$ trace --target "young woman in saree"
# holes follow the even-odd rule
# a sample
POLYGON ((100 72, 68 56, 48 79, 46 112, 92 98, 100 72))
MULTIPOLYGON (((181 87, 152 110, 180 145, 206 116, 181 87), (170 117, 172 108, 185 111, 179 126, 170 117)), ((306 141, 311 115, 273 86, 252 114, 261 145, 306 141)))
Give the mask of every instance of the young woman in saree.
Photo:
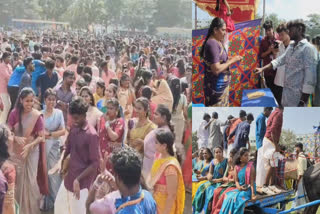
POLYGON ((0 177, 0 186, 3 187, 1 182, 5 182, 7 184, 7 188, 6 192, 1 189, 0 198, 0 213, 9 214, 15 214, 17 210, 17 208, 15 202, 14 194, 15 190, 15 181, 16 173, 14 165, 8 160, 10 151, 13 144, 14 136, 6 126, 2 124, 0 124, 0 174, 2 174, 2 180, 0 177))
POLYGON ((144 140, 147 134, 149 133, 156 128, 156 125, 150 120, 149 119, 149 114, 150 110, 149 103, 148 99, 143 97, 139 97, 134 104, 134 106, 137 117, 133 118, 128 121, 128 126, 129 130, 127 138, 128 138, 128 145, 135 149, 142 155, 144 154, 144 140))
POLYGON ((223 184, 219 187, 215 189, 212 202, 212 203, 208 206, 213 208, 209 208, 207 212, 209 214, 211 209, 211 214, 219 214, 221 208, 224 200, 225 198, 226 193, 236 189, 235 183, 234 168, 234 157, 237 152, 237 150, 233 148, 230 152, 228 160, 228 165, 225 174, 223 178, 224 184, 223 184))
POLYGON ((199 186, 208 181, 207 179, 207 175, 209 171, 211 160, 212 162, 213 156, 213 155, 210 149, 208 148, 204 148, 203 151, 204 160, 202 161, 201 168, 197 169, 194 170, 194 173, 192 181, 192 199, 193 201, 196 192, 199 187, 199 186))
POLYGON ((223 155, 223 151, 222 147, 216 147, 214 151, 214 159, 211 161, 208 175, 207 176, 208 181, 199 186, 199 187, 196 191, 196 193, 193 202, 192 201, 193 213, 197 214, 202 212, 204 210, 206 211, 208 208, 209 202, 213 195, 215 189, 220 186, 223 181, 223 176, 226 170, 227 164, 227 159, 224 159, 223 155))
POLYGON ((174 156, 173 146, 174 142, 174 136, 170 130, 162 129, 158 129, 156 132, 156 151, 160 154, 160 158, 155 160, 152 167, 149 182, 149 186, 153 188, 153 197, 157 204, 157 213, 166 214, 182 214, 184 209, 185 197, 185 188, 181 168, 179 163, 174 156))
POLYGON ((148 178, 155 159, 156 153, 156 133, 159 128, 169 130, 173 133, 174 133, 174 129, 172 125, 171 124, 171 114, 169 108, 162 104, 160 104, 160 106, 159 104, 155 113, 153 122, 157 125, 157 128, 148 133, 144 139, 144 151, 143 162, 142 173, 144 177, 144 178, 148 178))
POLYGON ((34 109, 33 107, 35 95, 31 88, 25 87, 27 88, 22 89, 18 97, 15 109, 9 114, 8 125, 14 136, 14 142, 12 148, 12 153, 10 159, 15 164, 16 174, 16 180, 15 197, 20 207, 20 214, 40 214, 40 203, 41 196, 40 192, 47 194, 48 192, 48 182, 47 177, 39 182, 39 184, 45 184, 38 186, 37 179, 37 174, 41 173, 43 175, 43 169, 45 175, 47 175, 45 155, 44 144, 44 124, 43 117, 40 112, 34 109), (38 169, 38 163, 40 167, 38 169), (42 170, 37 170, 41 168, 42 170))
MULTIPOLYGON (((60 151, 61 141, 60 137, 65 135, 65 125, 64 121, 63 112, 59 109, 53 108, 56 104, 56 92, 50 88, 45 91, 44 96, 44 100, 46 107, 42 112, 44 116, 45 137, 45 141, 47 162, 47 170, 52 169, 59 161, 61 157, 60 151)), ((49 195, 45 196, 43 202, 44 202, 40 208, 44 211, 53 210, 56 197, 60 186, 62 181, 60 173, 50 174, 48 170, 49 195)))
POLYGON ((245 206, 246 201, 250 200, 256 200, 256 195, 255 174, 255 170, 252 162, 249 162, 249 150, 243 147, 242 147, 238 153, 235 159, 235 172, 234 170, 235 177, 235 181, 237 189, 234 190, 227 193, 223 202, 222 207, 219 214, 229 213, 238 214, 243 214, 245 206))
POLYGON ((182 162, 184 161, 185 157, 185 149, 183 143, 183 139, 186 121, 187 121, 187 111, 188 105, 186 96, 181 92, 181 86, 180 79, 176 78, 173 78, 170 82, 170 86, 171 90, 174 100, 172 108, 172 122, 174 126, 175 130, 175 146, 177 154, 181 157, 182 157, 182 162))
POLYGON ((203 155, 204 151, 205 148, 203 147, 201 148, 196 152, 193 155, 194 158, 192 160, 192 166, 193 170, 192 175, 193 179, 194 177, 195 179, 197 174, 194 172, 200 170, 202 168, 204 157, 203 155))
POLYGON ((79 95, 86 101, 89 106, 86 116, 87 119, 89 124, 93 126, 96 130, 99 130, 99 125, 100 119, 103 114, 95 105, 94 97, 89 87, 86 86, 81 88, 79 95))
MULTIPOLYGON (((98 130, 100 146, 102 157, 104 157, 105 153, 111 154, 115 149, 120 148, 123 146, 123 137, 125 129, 125 124, 124 119, 120 117, 120 106, 118 101, 116 98, 112 98, 106 102, 107 112, 101 116, 100 121, 99 130, 98 130)), ((112 170, 109 162, 107 162, 107 170, 112 170)))
POLYGON ((212 21, 208 31, 208 33, 200 51, 200 56, 204 59, 205 71, 204 82, 205 106, 228 106, 229 98, 229 94, 230 74, 229 67, 233 64, 241 60, 241 56, 235 56, 228 60, 228 55, 227 51, 223 45, 223 42, 226 36, 226 29, 227 29, 225 21, 219 17, 215 17, 212 21))
POLYGON ((120 86, 118 92, 118 98, 120 106, 124 109, 124 113, 125 117, 127 120, 132 117, 131 116, 133 111, 133 103, 135 99, 135 97, 134 90, 131 88, 130 83, 130 78, 128 75, 124 74, 123 74, 120 80, 120 86))

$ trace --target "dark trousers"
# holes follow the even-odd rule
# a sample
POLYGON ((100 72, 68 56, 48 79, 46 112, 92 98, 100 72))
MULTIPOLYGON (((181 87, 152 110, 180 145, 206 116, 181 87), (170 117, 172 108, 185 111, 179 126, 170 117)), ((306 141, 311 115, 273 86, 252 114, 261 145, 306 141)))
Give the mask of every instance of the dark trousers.
POLYGON ((267 87, 270 88, 270 89, 273 94, 279 105, 281 105, 282 93, 283 88, 274 84, 274 81, 275 77, 273 76, 265 76, 265 79, 267 87))
POLYGON ((281 105, 281 101, 282 97, 283 87, 275 85, 273 95, 274 93, 274 96, 277 101, 279 106, 281 105))
POLYGON ((11 111, 14 107, 18 96, 19 88, 19 87, 12 86, 8 86, 7 88, 10 98, 11 102, 11 106, 10 111, 11 113, 11 111))

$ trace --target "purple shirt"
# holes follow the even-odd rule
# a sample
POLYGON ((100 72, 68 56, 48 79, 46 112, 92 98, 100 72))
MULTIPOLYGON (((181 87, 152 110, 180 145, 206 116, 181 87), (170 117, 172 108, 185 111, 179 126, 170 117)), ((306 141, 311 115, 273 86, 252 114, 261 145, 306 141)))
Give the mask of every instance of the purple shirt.
POLYGON ((96 168, 96 172, 87 177, 83 178, 79 181, 80 185, 80 189, 89 188, 93 182, 97 175, 99 164, 100 157, 99 140, 98 136, 94 127, 92 126, 86 121, 85 125, 82 128, 74 127, 71 128, 70 133, 66 142, 66 155, 70 154, 70 158, 69 163, 68 172, 65 178, 64 183, 67 190, 73 192, 73 183, 76 178, 88 167, 93 164, 96 168))
MULTIPOLYGON (((72 99, 76 94, 72 89, 69 91, 65 91, 61 88, 63 87, 61 85, 57 90, 56 88, 57 101, 60 101, 65 102, 63 103, 69 104, 72 100, 72 99)), ((65 124, 67 124, 67 121, 68 109, 63 109, 59 103, 60 102, 57 102, 57 103, 56 107, 61 110, 62 110, 64 116, 65 124)))

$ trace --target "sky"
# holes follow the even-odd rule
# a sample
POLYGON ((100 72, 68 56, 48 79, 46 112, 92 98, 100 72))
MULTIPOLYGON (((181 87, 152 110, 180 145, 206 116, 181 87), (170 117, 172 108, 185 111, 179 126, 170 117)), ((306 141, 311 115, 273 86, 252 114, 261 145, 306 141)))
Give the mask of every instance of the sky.
MULTIPOLYGON (((309 134, 314 132, 313 126, 319 125, 320 119, 320 108, 288 108, 290 107, 284 109, 283 124, 283 129, 288 129, 292 130, 296 134, 309 134)), ((192 117, 193 118, 192 125, 193 132, 198 129, 202 120, 204 113, 208 113, 212 116, 212 112, 216 111, 218 113, 220 121, 225 121, 229 115, 233 115, 234 117, 238 117, 241 109, 245 110, 247 113, 252 113, 255 119, 263 110, 263 108, 255 107, 242 108, 238 107, 230 108, 212 108, 196 107, 193 108, 192 117)), ((253 121, 251 125, 250 134, 251 138, 255 135, 255 121, 253 121)))
MULTIPOLYGON (((307 19, 307 15, 311 14, 312 13, 320 13, 320 4, 319 0, 266 0, 266 14, 274 13, 278 14, 279 18, 287 20, 287 21, 295 19, 307 19)), ((211 19, 211 17, 205 12, 198 8, 197 12, 198 14, 198 19, 200 20, 204 20, 211 19)), ((258 12, 262 17, 263 11, 263 0, 260 0, 258 11, 258 12)), ((193 7, 192 14, 192 19, 194 20, 195 5, 193 2, 192 7, 193 7)))

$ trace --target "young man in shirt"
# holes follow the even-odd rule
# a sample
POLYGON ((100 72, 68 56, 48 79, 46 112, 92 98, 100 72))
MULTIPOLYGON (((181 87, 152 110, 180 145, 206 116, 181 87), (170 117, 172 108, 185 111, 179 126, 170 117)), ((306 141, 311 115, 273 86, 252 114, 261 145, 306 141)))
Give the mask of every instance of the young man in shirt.
POLYGON ((33 58, 32 57, 28 57, 24 59, 23 64, 25 68, 25 71, 21 78, 21 79, 19 90, 19 94, 21 90, 26 87, 31 87, 31 75, 34 70, 35 67, 33 62, 33 58))
POLYGON ((299 20, 295 20, 288 23, 289 35, 293 42, 289 44, 285 54, 274 60, 270 63, 266 65, 262 68, 257 68, 255 73, 260 73, 266 71, 270 69, 276 69, 281 66, 285 65, 285 73, 284 84, 281 102, 283 106, 288 106, 292 107, 301 106, 307 106, 310 94, 314 93, 315 88, 317 80, 317 61, 318 57, 314 47, 309 43, 305 37, 306 26, 303 21, 299 20))
MULTIPOLYGON (((226 132, 227 137, 228 137, 229 137, 230 133, 232 133, 240 123, 246 120, 246 116, 247 116, 246 112, 244 110, 240 110, 239 114, 239 118, 234 118, 230 120, 230 124, 229 128, 226 132)), ((234 144, 235 136, 226 139, 228 140, 228 144, 227 157, 229 157, 230 151, 234 148, 234 144)))
POLYGON ((205 149, 208 145, 209 131, 208 129, 205 129, 205 127, 208 123, 210 121, 211 117, 208 113, 205 113, 203 116, 203 120, 200 125, 198 131, 197 135, 198 139, 198 149, 205 147, 205 149))
POLYGON ((265 135, 266 131, 266 120, 270 115, 273 109, 272 107, 265 107, 263 112, 257 117, 256 122, 256 147, 258 151, 262 146, 263 139, 265 135))
POLYGON ((254 119, 253 115, 250 113, 249 113, 246 118, 246 120, 237 125, 236 129, 229 135, 229 139, 235 136, 234 145, 233 149, 234 148, 237 148, 235 149, 240 150, 240 148, 248 146, 249 152, 250 150, 250 144, 249 140, 250 126, 252 122, 254 119))
MULTIPOLYGON (((262 60, 264 66, 269 64, 274 58, 275 60, 278 50, 278 46, 276 42, 277 36, 274 31, 272 21, 268 20, 263 24, 263 29, 264 27, 266 35, 262 40, 260 46, 259 52, 259 56, 262 60)), ((271 90, 273 94, 277 94, 278 93, 275 87, 274 81, 276 74, 276 69, 272 70, 273 69, 270 69, 265 72, 264 71, 264 76, 266 83, 267 87, 271 90)))
POLYGON ((73 124, 65 144, 65 150, 61 167, 69 154, 70 156, 67 173, 64 179, 64 184, 61 185, 55 202, 55 214, 65 213, 67 211, 71 214, 85 214, 86 210, 85 203, 88 196, 88 191, 94 180, 97 176, 100 158, 99 139, 96 131, 94 127, 90 125, 86 119, 86 113, 89 105, 80 97, 70 102, 69 111, 73 120, 73 124))
MULTIPOLYGON (((277 58, 284 54, 286 50, 290 43, 290 40, 289 31, 286 25, 287 24, 280 24, 277 28, 276 30, 279 36, 279 40, 282 42, 279 45, 279 51, 277 55, 277 58)), ((284 88, 285 69, 285 65, 277 67, 277 70, 274 82, 275 86, 277 90, 277 93, 274 94, 276 101, 277 99, 278 105, 281 105, 283 86, 284 88)))
POLYGON ((217 146, 223 147, 223 137, 220 126, 224 126, 226 125, 230 122, 227 120, 224 122, 218 120, 218 114, 217 112, 213 112, 211 121, 205 126, 205 129, 209 129, 208 148, 210 148, 213 152, 214 148, 219 147, 217 146))
POLYGON ((49 88, 54 88, 58 82, 58 75, 56 71, 54 71, 55 63, 56 62, 51 59, 47 60, 45 61, 46 72, 40 75, 38 79, 36 84, 37 84, 39 95, 38 94, 41 104, 45 103, 44 102, 44 95, 45 91, 49 88))
MULTIPOLYGON (((295 143, 295 148, 296 156, 298 160, 298 165, 297 169, 298 177, 296 187, 295 189, 296 191, 295 199, 292 207, 294 207, 302 205, 306 203, 305 199, 303 198, 298 199, 299 196, 304 195, 303 181, 302 177, 303 178, 304 173, 307 169, 307 159, 303 152, 303 144, 301 143, 297 143, 296 145, 295 143)), ((296 213, 302 213, 303 210, 298 210, 301 211, 296 213)))
POLYGON ((110 213, 127 214, 136 213, 147 214, 156 213, 156 204, 150 192, 142 189, 140 184, 141 170, 141 166, 142 164, 138 153, 130 147, 124 147, 119 150, 112 152, 111 161, 114 171, 114 176, 100 174, 93 186, 90 192, 91 195, 106 182, 114 189, 119 189, 108 194, 102 199, 93 201, 90 197, 87 202, 87 208, 91 213, 100 214, 110 213))
POLYGON ((56 89, 57 97, 57 108, 58 108, 63 111, 64 116, 65 124, 67 124, 67 118, 68 110, 68 106, 72 99, 75 95, 75 93, 71 88, 75 80, 75 76, 73 71, 70 71, 68 70, 64 72, 63 77, 63 81, 61 86, 56 89))
POLYGON ((126 147, 112 154, 111 161, 114 170, 115 182, 121 194, 121 198, 115 200, 115 205, 118 210, 118 214, 140 213, 145 214, 152 213, 156 213, 156 204, 150 192, 143 190, 140 185, 141 171, 142 163, 138 153, 133 149, 129 147, 126 147), (126 204, 130 204, 133 203, 133 206, 125 206, 126 204), (120 206, 124 207, 121 210, 120 206))
POLYGON ((10 111, 11 105, 10 97, 8 92, 7 87, 10 77, 12 73, 12 68, 10 64, 11 53, 9 52, 4 52, 2 55, 2 63, 0 63, 0 102, 2 105, 2 109, 0 109, 0 124, 5 124, 7 120, 8 115, 10 111))
POLYGON ((256 182, 258 187, 260 187, 258 191, 263 192, 269 194, 273 194, 274 188, 273 183, 274 185, 275 168, 278 167, 278 161, 280 156, 279 149, 279 143, 283 122, 283 107, 278 107, 273 111, 268 120, 267 124, 266 133, 264 137, 262 147, 258 150, 258 154, 259 160, 261 157, 261 164, 256 166, 267 170, 257 170, 256 182))

